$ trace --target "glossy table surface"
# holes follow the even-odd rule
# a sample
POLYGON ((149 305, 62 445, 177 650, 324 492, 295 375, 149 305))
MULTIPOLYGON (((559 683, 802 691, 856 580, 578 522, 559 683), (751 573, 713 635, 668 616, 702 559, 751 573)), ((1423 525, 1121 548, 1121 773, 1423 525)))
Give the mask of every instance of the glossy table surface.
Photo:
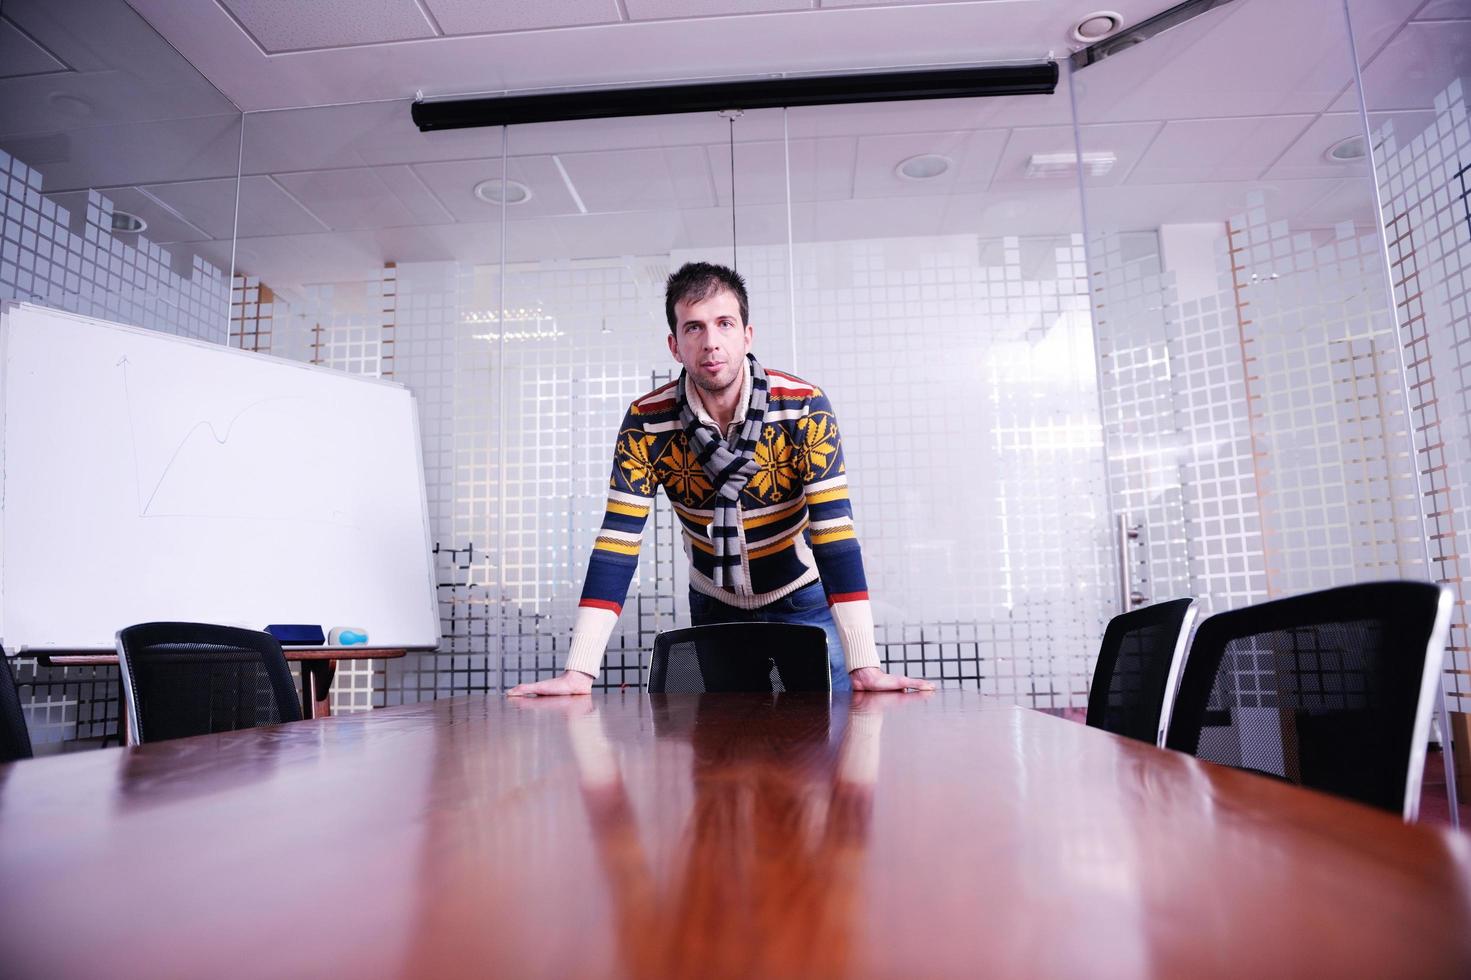
POLYGON ((574 976, 1471 976, 1471 839, 1450 829, 1402 825, 1394 816, 955 691, 834 701, 793 696, 644 696, 631 692, 570 699, 463 698, 237 733, 0 765, 0 972, 9 977, 574 976))

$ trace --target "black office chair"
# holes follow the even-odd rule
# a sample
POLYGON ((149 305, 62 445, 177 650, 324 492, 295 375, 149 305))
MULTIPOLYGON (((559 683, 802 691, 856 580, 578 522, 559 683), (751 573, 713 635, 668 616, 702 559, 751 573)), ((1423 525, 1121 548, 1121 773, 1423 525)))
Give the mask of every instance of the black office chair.
POLYGON ((1102 641, 1089 694, 1086 725, 1153 744, 1160 744, 1168 721, 1168 709, 1188 633, 1196 615, 1195 599, 1182 598, 1161 602, 1118 615, 1109 622, 1102 641))
POLYGON ((815 626, 773 623, 723 623, 663 632, 657 636, 650 664, 647 689, 650 694, 692 693, 732 693, 831 692, 831 681, 825 630, 815 626))
POLYGON ((1185 664, 1166 739, 1166 747, 1374 805, 1416 819, 1429 725, 1449 623, 1451 596, 1448 589, 1428 583, 1394 581, 1346 586, 1246 607, 1209 617, 1199 626, 1185 664))
POLYGON ((301 720, 301 710, 291 675, 279 642, 267 633, 210 624, 157 622, 131 626, 117 633, 117 645, 131 741, 136 744, 301 720))
POLYGON ((32 758, 33 753, 22 707, 8 658, 0 648, 0 763, 32 758))

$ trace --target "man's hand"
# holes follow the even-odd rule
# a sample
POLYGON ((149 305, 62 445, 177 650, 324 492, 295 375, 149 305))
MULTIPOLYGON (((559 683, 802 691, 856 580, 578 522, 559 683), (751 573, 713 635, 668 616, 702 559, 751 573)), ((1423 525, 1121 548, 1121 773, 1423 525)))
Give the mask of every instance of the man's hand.
POLYGON ((518 685, 507 692, 508 696, 514 697, 531 696, 586 695, 590 694, 594 680, 593 676, 575 670, 566 670, 561 676, 547 680, 518 685))
POLYGON ((886 710, 900 704, 911 702, 919 702, 931 699, 934 695, 933 690, 879 693, 855 690, 850 701, 850 710, 856 715, 871 714, 881 714, 886 710))
POLYGON ((885 673, 879 667, 864 667, 850 672, 850 678, 854 692, 899 691, 909 690, 932 691, 936 688, 930 681, 885 673))

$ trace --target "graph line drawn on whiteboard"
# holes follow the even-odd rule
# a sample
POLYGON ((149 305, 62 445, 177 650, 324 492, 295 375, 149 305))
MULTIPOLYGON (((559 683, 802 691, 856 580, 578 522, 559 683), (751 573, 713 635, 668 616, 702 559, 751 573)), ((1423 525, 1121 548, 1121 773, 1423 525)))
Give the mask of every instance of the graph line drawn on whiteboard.
MULTIPOLYGON (((208 418, 194 421, 167 453, 167 462, 145 464, 139 442, 139 406, 130 383, 128 355, 116 361, 122 381, 133 460, 137 513, 139 518, 202 518, 334 525, 354 529, 361 528, 337 507, 314 514, 300 512, 300 501, 291 495, 281 473, 241 465, 251 453, 232 453, 232 438, 238 443, 237 425, 248 431, 253 417, 290 405, 296 408, 291 418, 311 420, 315 406, 310 400, 291 396, 272 396, 256 399, 235 410, 220 426, 208 418)), ((295 449, 297 463, 286 468, 293 478, 326 478, 327 469, 311 437, 309 424, 303 423, 295 445, 274 441, 271 447, 287 458, 295 449)))

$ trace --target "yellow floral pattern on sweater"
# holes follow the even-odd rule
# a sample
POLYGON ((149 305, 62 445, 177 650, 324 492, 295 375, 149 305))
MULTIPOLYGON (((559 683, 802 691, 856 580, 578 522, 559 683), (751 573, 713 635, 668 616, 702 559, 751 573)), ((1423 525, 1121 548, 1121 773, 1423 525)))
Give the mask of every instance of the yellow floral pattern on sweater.
POLYGON ((753 455, 758 470, 749 478, 748 489, 763 502, 776 502, 787 496, 797 480, 797 474, 793 466, 793 447, 783 430, 771 425, 766 425, 754 449, 753 455))
POLYGON ((653 481, 654 465, 650 457, 650 450, 657 438, 653 435, 647 435, 636 429, 626 429, 620 435, 615 450, 614 479, 610 480, 610 485, 615 489, 620 489, 617 477, 621 477, 625 488, 644 495, 652 495, 654 487, 653 481))
MULTIPOLYGON (((793 421, 764 425, 753 453, 756 469, 743 490, 746 508, 786 503, 801 494, 803 485, 830 479, 845 473, 838 425, 830 410, 819 409, 793 421)), ((625 427, 620 431, 615 450, 611 489, 650 497, 661 484, 671 500, 691 509, 712 507, 714 492, 709 476, 700 465, 683 431, 648 433, 639 428, 625 427)))
POLYGON ((669 493, 676 495, 685 506, 699 506, 705 504, 713 494, 713 488, 686 439, 671 439, 665 451, 656 463, 659 480, 669 493))
POLYGON ((843 472, 843 468, 838 450, 839 440, 837 426, 834 416, 827 412, 816 412, 799 420, 797 424, 797 432, 800 440, 796 448, 796 467, 801 479, 809 484, 843 472))

